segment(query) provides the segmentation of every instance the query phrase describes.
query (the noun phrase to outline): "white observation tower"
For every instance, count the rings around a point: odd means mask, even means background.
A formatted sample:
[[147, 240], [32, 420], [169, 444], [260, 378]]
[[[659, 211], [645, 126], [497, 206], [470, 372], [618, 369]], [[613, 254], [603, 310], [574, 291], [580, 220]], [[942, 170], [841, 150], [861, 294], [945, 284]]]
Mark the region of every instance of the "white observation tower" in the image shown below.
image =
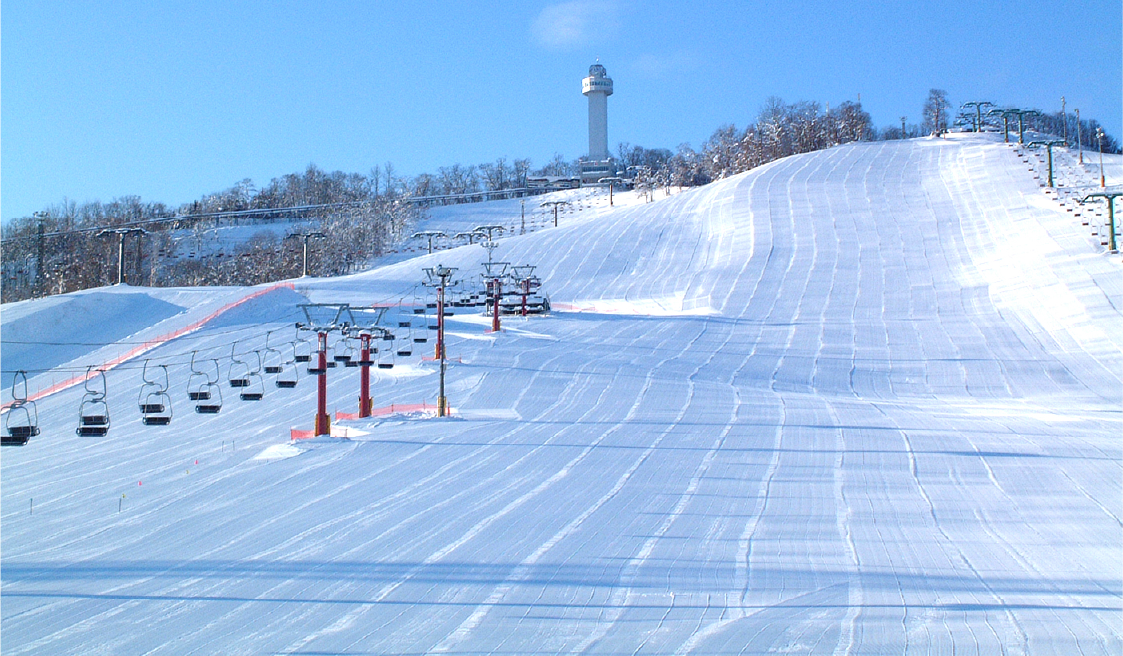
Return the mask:
[[589, 67], [589, 74], [582, 82], [582, 93], [588, 97], [589, 117], [589, 147], [588, 156], [589, 160], [600, 161], [609, 159], [607, 132], [607, 97], [613, 93], [613, 80], [607, 77], [606, 68], [597, 62]]
[[583, 183], [594, 182], [601, 178], [613, 175], [615, 171], [608, 149], [607, 124], [607, 97], [613, 93], [613, 80], [607, 76], [606, 68], [598, 62], [589, 67], [589, 74], [582, 82], [582, 93], [588, 97], [589, 147], [587, 159], [581, 162], [581, 177]]

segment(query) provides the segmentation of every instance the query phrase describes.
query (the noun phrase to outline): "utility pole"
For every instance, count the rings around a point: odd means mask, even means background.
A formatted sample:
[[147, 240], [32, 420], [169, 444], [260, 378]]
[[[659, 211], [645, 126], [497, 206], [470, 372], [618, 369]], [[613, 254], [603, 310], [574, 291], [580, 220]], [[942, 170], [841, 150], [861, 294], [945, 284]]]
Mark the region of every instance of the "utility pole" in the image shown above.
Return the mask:
[[437, 355], [440, 365], [440, 377], [438, 401], [438, 417], [446, 417], [448, 412], [447, 399], [445, 393], [445, 383], [447, 362], [444, 338], [444, 307], [445, 289], [449, 284], [451, 277], [458, 269], [439, 265], [424, 270], [428, 278], [428, 283], [437, 285], [438, 295], [437, 305], [438, 327]]
[[562, 205], [568, 206], [570, 203], [567, 201], [547, 201], [541, 204], [542, 207], [549, 206], [553, 206], [554, 223], [554, 227], [558, 227], [558, 207]]
[[1045, 146], [1047, 150], [1048, 174], [1048, 187], [1052, 188], [1054, 186], [1053, 181], [1053, 166], [1052, 147], [1067, 145], [1067, 142], [1060, 140], [1049, 140], [1047, 141], [1032, 141], [1027, 144], [1027, 147]]
[[296, 232], [288, 235], [285, 239], [292, 238], [303, 238], [303, 243], [302, 278], [308, 276], [309, 244], [309, 239], [322, 239], [326, 238], [326, 234], [319, 232], [314, 232], [306, 233]]

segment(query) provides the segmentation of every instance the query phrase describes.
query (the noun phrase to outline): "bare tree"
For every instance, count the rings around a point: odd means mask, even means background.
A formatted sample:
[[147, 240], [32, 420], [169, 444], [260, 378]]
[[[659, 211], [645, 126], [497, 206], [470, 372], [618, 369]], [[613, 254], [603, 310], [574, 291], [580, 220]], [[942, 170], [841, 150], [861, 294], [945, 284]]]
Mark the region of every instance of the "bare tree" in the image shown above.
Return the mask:
[[950, 104], [946, 91], [939, 89], [931, 89], [922, 111], [924, 123], [921, 128], [937, 136], [944, 134], [948, 128]]

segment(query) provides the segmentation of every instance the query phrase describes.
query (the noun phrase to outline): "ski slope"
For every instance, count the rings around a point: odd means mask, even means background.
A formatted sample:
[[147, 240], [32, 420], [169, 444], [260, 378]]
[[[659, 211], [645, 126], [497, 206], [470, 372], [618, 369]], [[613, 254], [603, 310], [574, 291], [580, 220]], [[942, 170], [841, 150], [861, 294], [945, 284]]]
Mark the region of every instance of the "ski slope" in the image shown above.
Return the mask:
[[[408, 412], [341, 423], [352, 437], [289, 442], [289, 428], [312, 428], [315, 381], [304, 374], [295, 390], [268, 389], [262, 402], [243, 402], [226, 386], [221, 414], [196, 415], [186, 397], [190, 355], [218, 359], [225, 375], [231, 356], [293, 340], [300, 302], [409, 305], [421, 297], [422, 268], [442, 263], [474, 277], [487, 254], [478, 244], [416, 257], [342, 279], [302, 279], [234, 306], [107, 374], [112, 427], [104, 439], [75, 436], [81, 387], [50, 394], [37, 402], [42, 436], [0, 453], [0, 646], [6, 654], [804, 653], [1123, 654], [1123, 265], [1071, 211], [1042, 190], [1014, 149], [983, 134], [854, 145], [789, 158], [694, 190], [606, 211], [571, 213], [557, 227], [502, 239], [495, 259], [535, 265], [556, 310], [550, 316], [505, 319], [502, 333], [486, 333], [491, 320], [459, 309], [449, 320], [448, 420]], [[31, 376], [33, 391], [238, 302], [254, 290], [153, 290], [117, 287], [3, 307], [3, 330], [68, 344], [68, 363], [48, 346], [2, 344], [6, 384], [11, 347]], [[388, 370], [371, 369], [375, 407], [436, 401], [437, 378], [430, 341]], [[176, 415], [168, 427], [142, 427], [137, 408], [142, 358], [169, 366]], [[355, 412], [359, 370], [339, 368], [329, 373], [329, 408]], [[99, 331], [72, 327], [59, 303], [78, 303], [101, 318]], [[1071, 184], [1093, 182], [1068, 159]]]

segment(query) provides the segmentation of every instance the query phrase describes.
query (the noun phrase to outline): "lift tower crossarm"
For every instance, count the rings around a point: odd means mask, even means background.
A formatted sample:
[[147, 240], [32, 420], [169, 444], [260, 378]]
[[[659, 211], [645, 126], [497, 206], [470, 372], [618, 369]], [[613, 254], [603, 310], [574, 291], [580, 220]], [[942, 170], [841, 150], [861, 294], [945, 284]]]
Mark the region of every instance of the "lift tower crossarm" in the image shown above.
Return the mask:
[[994, 103], [987, 101], [969, 101], [962, 104], [960, 109], [974, 107], [976, 116], [974, 127], [974, 132], [981, 132], [982, 120], [981, 112], [984, 107], [994, 107]]
[[301, 277], [308, 277], [308, 272], [309, 239], [325, 239], [326, 235], [321, 232], [311, 232], [305, 233], [299, 232], [295, 232], [286, 236], [286, 239], [295, 238], [301, 238], [303, 242], [302, 274]]
[[1105, 199], [1108, 205], [1109, 213], [1109, 250], [1113, 253], [1117, 252], [1117, 246], [1115, 236], [1114, 205], [1115, 199], [1123, 195], [1123, 190], [1116, 190], [1112, 191], [1095, 192], [1087, 195], [1079, 201], [1082, 204], [1091, 199], [1097, 198], [1101, 198]]
[[494, 231], [502, 232], [506, 229], [501, 225], [480, 225], [473, 228], [471, 232], [482, 234], [486, 234], [487, 239], [490, 243], [494, 238]]
[[369, 370], [373, 362], [370, 355], [372, 336], [376, 335], [388, 341], [393, 339], [393, 334], [385, 328], [378, 325], [387, 308], [356, 308], [353, 310], [362, 316], [369, 313], [373, 313], [374, 317], [363, 317], [367, 320], [349, 325], [345, 332], [349, 335], [358, 335], [361, 346], [359, 365], [361, 368], [359, 406], [359, 418], [371, 417], [372, 405], [370, 394], [370, 387]]
[[1054, 185], [1052, 148], [1055, 146], [1064, 146], [1068, 143], [1063, 140], [1036, 140], [1028, 142], [1027, 147], [1035, 147], [1042, 146], [1046, 147], [1047, 151], [1048, 181], [1048, 187], [1052, 188]]
[[117, 284], [124, 284], [124, 243], [126, 235], [132, 234], [143, 235], [148, 233], [142, 228], [133, 228], [118, 228], [104, 229], [98, 232], [95, 236], [100, 237], [114, 234], [118, 236], [119, 240], [118, 267], [118, 275]]
[[410, 238], [426, 238], [428, 241], [428, 253], [431, 254], [433, 250], [433, 240], [439, 238], [448, 238], [447, 234], [441, 231], [423, 231], [415, 232]]
[[349, 304], [303, 304], [299, 306], [306, 317], [306, 322], [297, 322], [296, 327], [300, 330], [316, 331], [318, 338], [318, 361], [316, 370], [318, 391], [317, 400], [317, 410], [314, 423], [314, 436], [330, 435], [330, 419], [326, 409], [327, 382], [326, 378], [327, 364], [326, 350], [328, 333], [337, 330], [343, 332], [355, 323]]
[[558, 210], [559, 206], [567, 206], [571, 204], [567, 201], [547, 201], [541, 204], [542, 207], [551, 206], [553, 207], [554, 227], [558, 227]]

